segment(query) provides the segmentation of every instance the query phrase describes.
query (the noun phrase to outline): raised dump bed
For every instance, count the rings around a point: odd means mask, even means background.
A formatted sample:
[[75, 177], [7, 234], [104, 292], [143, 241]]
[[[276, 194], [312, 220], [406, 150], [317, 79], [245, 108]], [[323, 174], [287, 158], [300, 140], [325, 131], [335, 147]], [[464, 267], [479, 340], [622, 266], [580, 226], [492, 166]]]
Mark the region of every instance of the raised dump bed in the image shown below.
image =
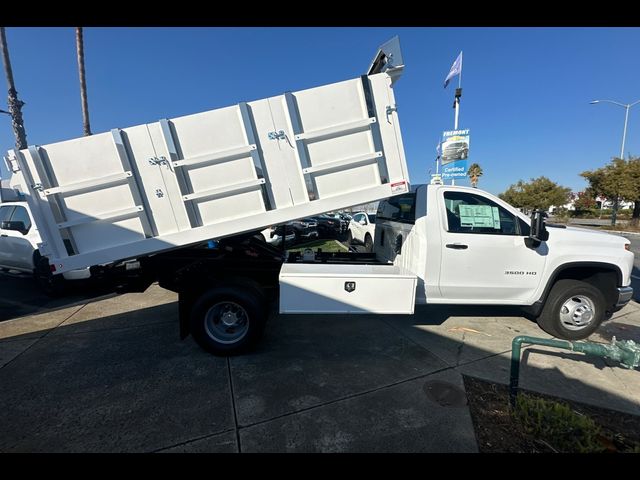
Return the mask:
[[9, 153], [6, 161], [18, 180], [14, 187], [25, 192], [43, 240], [40, 250], [55, 268], [55, 273], [147, 255], [216, 238], [242, 233], [316, 214], [381, 199], [408, 191], [409, 180], [392, 86], [402, 72], [402, 64], [387, 62], [385, 71], [327, 85], [176, 118], [168, 119], [47, 145], [40, 145]]

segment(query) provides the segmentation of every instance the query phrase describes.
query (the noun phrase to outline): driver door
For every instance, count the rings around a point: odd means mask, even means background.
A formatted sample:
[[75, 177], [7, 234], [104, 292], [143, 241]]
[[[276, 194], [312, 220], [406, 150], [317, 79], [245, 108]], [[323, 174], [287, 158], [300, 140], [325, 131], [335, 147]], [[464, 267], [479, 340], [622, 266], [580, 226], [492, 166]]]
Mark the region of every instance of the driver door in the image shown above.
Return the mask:
[[439, 192], [439, 207], [445, 219], [441, 233], [442, 256], [439, 287], [442, 298], [459, 303], [493, 303], [524, 304], [528, 302], [539, 285], [549, 249], [544, 241], [537, 249], [530, 249], [525, 244], [527, 225], [514, 214], [484, 195], [458, 190], [443, 190]]

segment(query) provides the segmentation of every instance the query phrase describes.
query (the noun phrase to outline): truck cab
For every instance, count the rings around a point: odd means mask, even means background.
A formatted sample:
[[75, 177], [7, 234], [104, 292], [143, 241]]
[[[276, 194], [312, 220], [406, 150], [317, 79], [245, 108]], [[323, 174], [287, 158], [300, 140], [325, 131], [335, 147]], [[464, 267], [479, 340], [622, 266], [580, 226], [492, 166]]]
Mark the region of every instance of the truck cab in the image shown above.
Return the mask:
[[379, 203], [374, 249], [378, 261], [399, 266], [417, 276], [416, 303], [486, 305], [518, 305], [537, 318], [541, 327], [552, 335], [569, 339], [585, 338], [593, 332], [603, 320], [626, 304], [631, 298], [630, 278], [634, 258], [626, 238], [606, 233], [557, 225], [543, 225], [545, 240], [531, 238], [531, 221], [523, 213], [491, 194], [474, 188], [443, 185], [417, 185], [408, 193], [385, 200]]

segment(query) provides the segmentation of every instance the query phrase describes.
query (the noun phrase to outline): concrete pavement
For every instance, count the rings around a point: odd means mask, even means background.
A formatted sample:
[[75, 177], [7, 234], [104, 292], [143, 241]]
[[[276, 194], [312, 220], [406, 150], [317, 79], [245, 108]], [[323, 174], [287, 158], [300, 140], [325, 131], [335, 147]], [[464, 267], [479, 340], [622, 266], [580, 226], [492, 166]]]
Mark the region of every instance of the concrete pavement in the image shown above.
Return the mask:
[[[507, 383], [511, 339], [517, 335], [547, 336], [532, 322], [521, 317], [517, 310], [501, 308], [418, 306], [415, 316], [380, 316], [272, 315], [260, 348], [251, 354], [227, 359], [207, 355], [190, 339], [179, 341], [176, 295], [153, 285], [146, 293], [103, 298], [16, 317], [0, 323], [0, 448], [1, 452], [155, 452], [473, 452], [478, 451], [468, 406], [451, 401], [459, 391], [464, 399], [462, 373]], [[532, 347], [525, 350], [521, 378], [522, 387], [640, 415], [638, 373], [567, 351]], [[633, 302], [602, 327], [596, 339], [605, 342], [613, 335], [640, 341], [640, 306]], [[445, 391], [429, 392], [435, 386]]]

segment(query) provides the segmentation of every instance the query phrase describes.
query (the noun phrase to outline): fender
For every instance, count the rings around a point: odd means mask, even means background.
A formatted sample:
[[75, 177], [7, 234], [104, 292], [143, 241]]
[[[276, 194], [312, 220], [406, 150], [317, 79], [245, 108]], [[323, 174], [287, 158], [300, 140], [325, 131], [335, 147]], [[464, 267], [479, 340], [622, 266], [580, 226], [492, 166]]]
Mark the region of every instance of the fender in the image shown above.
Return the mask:
[[552, 287], [561, 273], [569, 269], [578, 268], [599, 268], [613, 271], [616, 273], [617, 281], [617, 286], [622, 285], [622, 271], [617, 265], [604, 262], [596, 262], [587, 261], [583, 262], [573, 262], [565, 263], [557, 267], [552, 273], [549, 278], [542, 294], [538, 300], [531, 305], [523, 308], [528, 313], [534, 316], [538, 316], [540, 314]]

